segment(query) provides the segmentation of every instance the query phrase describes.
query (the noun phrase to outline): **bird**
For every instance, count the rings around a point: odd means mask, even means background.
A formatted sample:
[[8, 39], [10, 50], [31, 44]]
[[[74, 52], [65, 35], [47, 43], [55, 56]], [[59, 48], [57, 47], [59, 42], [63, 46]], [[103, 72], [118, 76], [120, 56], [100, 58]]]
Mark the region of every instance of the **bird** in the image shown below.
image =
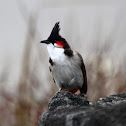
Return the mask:
[[48, 40], [43, 40], [39, 42], [47, 45], [47, 49], [49, 54], [49, 69], [52, 74], [53, 79], [57, 86], [59, 90], [59, 92], [62, 91], [67, 91], [73, 93], [73, 94], [77, 92], [78, 91], [80, 91], [80, 94], [85, 95], [87, 92], [87, 77], [86, 70], [82, 56], [76, 51], [72, 50], [66, 39], [62, 37], [59, 33], [60, 29], [60, 25], [58, 24], [61, 22], [56, 22], [51, 32], [51, 33], [47, 39]]

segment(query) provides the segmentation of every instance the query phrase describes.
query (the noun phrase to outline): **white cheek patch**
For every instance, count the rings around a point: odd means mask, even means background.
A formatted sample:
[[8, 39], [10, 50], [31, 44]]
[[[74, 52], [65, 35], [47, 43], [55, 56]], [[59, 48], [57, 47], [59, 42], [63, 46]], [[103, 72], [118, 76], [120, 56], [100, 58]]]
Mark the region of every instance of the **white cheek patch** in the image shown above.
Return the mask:
[[55, 43], [54, 42], [54, 46], [59, 48], [59, 46]]

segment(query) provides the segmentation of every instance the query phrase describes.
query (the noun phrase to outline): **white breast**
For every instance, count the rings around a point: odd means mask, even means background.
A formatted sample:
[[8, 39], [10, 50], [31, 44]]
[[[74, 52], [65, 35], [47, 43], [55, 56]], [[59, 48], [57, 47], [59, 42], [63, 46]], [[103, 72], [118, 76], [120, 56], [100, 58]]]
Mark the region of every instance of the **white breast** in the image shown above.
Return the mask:
[[68, 58], [70, 57], [67, 57], [64, 53], [64, 49], [62, 48], [58, 48], [54, 46], [51, 44], [50, 43], [47, 47], [49, 54], [51, 58], [56, 65], [52, 66], [50, 66], [52, 73], [53, 77], [55, 80], [58, 87], [60, 88], [64, 87], [66, 89], [70, 89], [70, 90], [74, 89], [78, 89], [78, 88], [82, 87], [83, 83], [83, 78], [82, 69], [81, 71], [79, 64], [80, 66], [80, 61], [78, 56], [75, 51], [74, 53], [74, 57]]
[[47, 47], [49, 54], [51, 58], [54, 62], [56, 62], [60, 61], [60, 62], [64, 61], [66, 56], [65, 57], [64, 50], [63, 48], [58, 48], [56, 47], [52, 44], [48, 44]]

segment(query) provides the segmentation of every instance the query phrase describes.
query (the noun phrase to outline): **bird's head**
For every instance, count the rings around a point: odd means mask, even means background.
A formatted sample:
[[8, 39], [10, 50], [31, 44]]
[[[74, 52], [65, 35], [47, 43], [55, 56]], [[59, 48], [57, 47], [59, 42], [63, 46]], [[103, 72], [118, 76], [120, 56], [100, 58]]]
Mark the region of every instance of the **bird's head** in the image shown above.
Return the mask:
[[51, 33], [47, 40], [44, 40], [39, 43], [51, 44], [55, 47], [58, 48], [64, 48], [65, 49], [70, 48], [70, 47], [66, 40], [59, 35], [60, 27], [59, 26], [59, 22], [57, 22], [53, 28]]

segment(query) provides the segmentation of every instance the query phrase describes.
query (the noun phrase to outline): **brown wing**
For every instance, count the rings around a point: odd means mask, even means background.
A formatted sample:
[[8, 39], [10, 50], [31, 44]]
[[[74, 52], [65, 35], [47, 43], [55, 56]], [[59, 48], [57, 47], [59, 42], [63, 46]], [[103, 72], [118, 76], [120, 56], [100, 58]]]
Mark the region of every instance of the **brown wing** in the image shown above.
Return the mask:
[[78, 56], [79, 56], [81, 61], [81, 65], [80, 65], [82, 70], [84, 81], [82, 88], [80, 90], [81, 93], [84, 94], [82, 93], [86, 94], [87, 92], [87, 79], [86, 70], [82, 56], [77, 52]]

